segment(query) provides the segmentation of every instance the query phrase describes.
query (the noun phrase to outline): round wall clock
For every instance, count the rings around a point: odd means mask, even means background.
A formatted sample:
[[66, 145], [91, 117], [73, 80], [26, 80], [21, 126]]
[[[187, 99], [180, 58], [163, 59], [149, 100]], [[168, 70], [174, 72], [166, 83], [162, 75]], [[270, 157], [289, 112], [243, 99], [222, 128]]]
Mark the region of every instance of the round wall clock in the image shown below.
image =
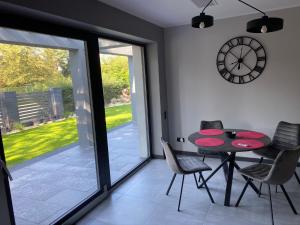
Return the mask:
[[266, 53], [263, 47], [260, 42], [253, 38], [249, 37], [241, 36], [242, 37], [237, 37], [230, 40], [223, 45], [218, 53], [217, 60], [217, 68], [221, 76], [226, 80], [232, 83], [237, 84], [243, 84], [248, 83], [254, 80], [260, 76], [264, 70], [266, 63], [267, 58]]

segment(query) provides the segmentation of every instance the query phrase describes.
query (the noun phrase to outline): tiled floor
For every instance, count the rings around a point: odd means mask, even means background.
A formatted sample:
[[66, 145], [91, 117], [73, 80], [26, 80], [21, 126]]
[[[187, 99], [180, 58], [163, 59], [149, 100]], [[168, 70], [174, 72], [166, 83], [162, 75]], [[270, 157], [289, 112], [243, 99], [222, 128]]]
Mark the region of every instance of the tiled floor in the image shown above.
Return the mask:
[[[75, 146], [43, 158], [12, 169], [12, 175], [15, 179], [10, 183], [14, 209], [17, 225], [27, 225], [48, 224], [57, 218], [89, 196], [97, 190], [97, 181], [93, 148], [87, 149], [81, 149], [77, 144]], [[113, 182], [130, 170], [143, 160], [139, 155], [138, 148], [138, 136], [136, 127], [132, 123], [115, 130], [108, 133], [111, 176]]]
[[[249, 188], [241, 202], [240, 207], [227, 207], [223, 206], [225, 184], [223, 175], [221, 171], [208, 183], [216, 204], [211, 203], [204, 189], [197, 190], [192, 176], [187, 176], [184, 188], [181, 207], [182, 211], [177, 213], [177, 205], [179, 194], [181, 180], [177, 177], [168, 197], [164, 194], [171, 179], [172, 175], [164, 160], [152, 160], [150, 163], [116, 190], [110, 197], [81, 220], [77, 225], [271, 225], [269, 202], [266, 193], [266, 185], [263, 189], [263, 194], [261, 198], [257, 197], [253, 190]], [[294, 215], [291, 210], [282, 192], [276, 194], [273, 187], [273, 203], [276, 225], [300, 225], [300, 215]], [[300, 186], [293, 177], [286, 185], [286, 187], [296, 207], [300, 213]], [[232, 204], [235, 203], [245, 183], [236, 171], [234, 177], [232, 195]], [[207, 159], [207, 163], [212, 167], [216, 167], [220, 161], [215, 159]], [[238, 162], [243, 167], [250, 163]], [[300, 173], [299, 167], [297, 172]]]

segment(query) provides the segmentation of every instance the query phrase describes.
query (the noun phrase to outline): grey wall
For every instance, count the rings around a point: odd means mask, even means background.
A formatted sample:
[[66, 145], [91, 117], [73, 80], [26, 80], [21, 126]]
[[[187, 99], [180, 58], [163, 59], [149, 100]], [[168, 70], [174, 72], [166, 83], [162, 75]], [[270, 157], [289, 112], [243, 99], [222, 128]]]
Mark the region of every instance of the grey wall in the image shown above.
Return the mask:
[[[22, 9], [18, 10], [30, 15], [38, 14], [38, 16], [60, 21], [58, 17], [67, 18], [77, 22], [84, 23], [83, 25], [91, 26], [105, 34], [109, 34], [116, 35], [134, 40], [143, 42], [147, 44], [146, 54], [148, 62], [147, 66], [149, 73], [149, 87], [148, 94], [151, 96], [149, 104], [151, 110], [151, 126], [153, 131], [152, 141], [153, 145], [152, 148], [155, 155], [162, 155], [162, 150], [160, 146], [159, 139], [162, 135], [167, 136], [167, 127], [166, 122], [161, 116], [166, 107], [166, 95], [165, 88], [163, 88], [165, 79], [164, 74], [164, 48], [163, 29], [157, 26], [129, 14], [99, 2], [96, 0], [57, 0], [49, 1], [45, 0], [37, 1], [26, 0], [22, 1], [16, 0], [8, 0], [4, 2], [0, 2], [0, 6], [10, 9], [15, 9], [16, 5], [36, 10], [43, 12], [43, 14], [38, 13]], [[5, 3], [9, 3], [16, 4], [14, 5], [8, 5]], [[59, 16], [54, 18], [52, 15]]]
[[[168, 96], [169, 138], [172, 145], [177, 149], [181, 150], [196, 151], [195, 147], [187, 141], [183, 144], [176, 142], [176, 137], [186, 137], [199, 128], [200, 120], [207, 120], [222, 119], [226, 128], [240, 128], [260, 131], [272, 136], [277, 123], [282, 120], [300, 124], [300, 74], [299, 70], [300, 56], [300, 30], [299, 26], [300, 16], [300, 8], [295, 8], [269, 13], [271, 15], [285, 18], [285, 26], [283, 31], [273, 33], [253, 35], [245, 32], [246, 22], [258, 16], [256, 15], [219, 20], [215, 21], [215, 26], [209, 29], [201, 30], [192, 29], [189, 25], [167, 29], [165, 31], [165, 43], [166, 73]], [[240, 35], [246, 35], [255, 38], [261, 42], [266, 50], [268, 58], [267, 66], [261, 77], [251, 83], [244, 85], [231, 84], [223, 79], [218, 73], [216, 66], [216, 57], [220, 47], [231, 38]]]

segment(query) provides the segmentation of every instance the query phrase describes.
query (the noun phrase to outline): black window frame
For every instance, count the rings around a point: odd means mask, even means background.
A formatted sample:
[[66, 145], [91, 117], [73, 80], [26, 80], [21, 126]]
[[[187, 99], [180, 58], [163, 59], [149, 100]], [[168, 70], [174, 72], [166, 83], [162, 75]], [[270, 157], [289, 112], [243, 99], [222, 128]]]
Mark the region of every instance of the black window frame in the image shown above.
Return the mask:
[[[94, 132], [95, 148], [95, 152], [97, 163], [97, 174], [100, 181], [100, 188], [98, 192], [91, 196], [82, 203], [76, 206], [68, 213], [64, 215], [52, 223], [54, 224], [62, 224], [70, 219], [95, 200], [103, 195], [105, 191], [111, 192], [119, 185], [150, 161], [153, 155], [152, 153], [150, 111], [150, 97], [148, 93], [149, 81], [147, 66], [147, 56], [146, 58], [147, 44], [108, 34], [92, 29], [88, 26], [83, 28], [82, 26], [71, 25], [67, 22], [52, 22], [50, 18], [41, 18], [33, 16], [23, 15], [19, 13], [11, 12], [4, 10], [0, 10], [0, 27], [51, 35], [81, 40], [86, 43], [88, 72], [89, 88], [92, 110], [92, 116]], [[143, 47], [145, 67], [145, 80], [147, 107], [149, 146], [149, 157], [139, 164], [113, 184], [111, 183], [110, 174], [109, 158], [107, 134], [105, 116], [105, 110], [102, 80], [98, 39], [100, 38], [122, 42]], [[15, 222], [8, 178], [4, 180], [5, 190], [7, 194], [7, 200], [10, 211], [11, 225], [15, 225]], [[0, 138], [0, 158], [5, 161], [4, 149], [1, 135]]]

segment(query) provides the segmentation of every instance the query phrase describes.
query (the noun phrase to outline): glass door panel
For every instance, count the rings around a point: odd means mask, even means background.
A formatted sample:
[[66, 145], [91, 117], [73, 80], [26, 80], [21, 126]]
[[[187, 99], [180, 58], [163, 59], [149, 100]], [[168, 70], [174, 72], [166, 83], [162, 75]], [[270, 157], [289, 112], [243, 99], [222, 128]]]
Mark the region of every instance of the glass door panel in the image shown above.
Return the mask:
[[142, 47], [121, 42], [114, 41], [106, 39], [99, 39], [100, 56], [101, 64], [101, 69], [105, 107], [107, 131], [111, 181], [114, 183], [127, 174], [139, 164], [149, 157], [149, 146], [147, 112], [145, 85], [144, 56]]
[[29, 224], [49, 224], [60, 218], [98, 191], [100, 186], [99, 182], [95, 157], [93, 126], [90, 103], [88, 75], [86, 63], [86, 50], [84, 41], [9, 29], [0, 28], [0, 122], [5, 159], [13, 178], [9, 183], [16, 225]]

